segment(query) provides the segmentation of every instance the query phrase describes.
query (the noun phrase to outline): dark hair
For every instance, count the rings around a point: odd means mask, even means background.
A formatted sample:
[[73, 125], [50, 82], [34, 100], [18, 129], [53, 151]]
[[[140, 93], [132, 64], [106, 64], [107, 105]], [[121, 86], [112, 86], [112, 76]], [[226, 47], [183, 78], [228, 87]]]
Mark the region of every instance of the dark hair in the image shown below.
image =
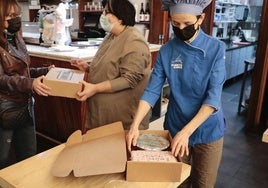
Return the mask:
[[21, 12], [20, 6], [19, 5], [17, 1], [18, 0], [0, 0], [0, 44], [4, 49], [7, 42], [5, 36], [3, 35], [4, 27], [5, 17], [8, 15], [11, 8], [12, 7], [14, 7], [15, 11], [16, 14], [20, 14]]
[[136, 12], [134, 7], [132, 3], [127, 0], [107, 0], [107, 4], [106, 2], [109, 11], [113, 14], [119, 19], [122, 20], [122, 24], [125, 25], [130, 26], [134, 26], [135, 24], [135, 16]]

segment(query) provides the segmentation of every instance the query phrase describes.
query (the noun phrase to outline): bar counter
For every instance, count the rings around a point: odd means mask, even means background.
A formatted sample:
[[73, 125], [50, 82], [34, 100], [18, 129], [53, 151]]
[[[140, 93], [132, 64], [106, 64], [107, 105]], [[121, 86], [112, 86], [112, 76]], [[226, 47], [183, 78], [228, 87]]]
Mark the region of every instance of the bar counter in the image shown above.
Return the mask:
[[[34, 57], [45, 58], [53, 60], [67, 61], [68, 62], [73, 58], [78, 58], [83, 59], [89, 62], [92, 60], [98, 49], [98, 47], [96, 46], [89, 47], [83, 48], [78, 48], [72, 51], [57, 51], [53, 50], [53, 48], [36, 45], [33, 45], [27, 44], [27, 49], [30, 55], [30, 56]], [[149, 44], [149, 48], [151, 53], [159, 51], [161, 45], [155, 44]]]

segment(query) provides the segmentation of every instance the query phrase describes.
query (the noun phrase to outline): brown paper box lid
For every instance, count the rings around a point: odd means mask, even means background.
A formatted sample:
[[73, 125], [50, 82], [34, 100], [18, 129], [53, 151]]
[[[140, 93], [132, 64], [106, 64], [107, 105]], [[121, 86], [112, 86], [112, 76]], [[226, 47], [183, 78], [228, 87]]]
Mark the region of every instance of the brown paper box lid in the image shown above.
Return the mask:
[[81, 135], [81, 131], [77, 131], [72, 134], [68, 139], [65, 147], [59, 155], [54, 164], [52, 168], [52, 174], [57, 177], [66, 177], [73, 171], [75, 177], [115, 173], [124, 172], [126, 164], [127, 159], [125, 137], [125, 133], [121, 122], [114, 123], [90, 130], [83, 136]]
[[71, 83], [77, 83], [83, 80], [84, 76], [84, 72], [79, 70], [70, 69], [66, 68], [62, 68], [57, 67], [50, 69], [50, 70], [46, 75], [46, 79], [51, 80], [64, 82]]

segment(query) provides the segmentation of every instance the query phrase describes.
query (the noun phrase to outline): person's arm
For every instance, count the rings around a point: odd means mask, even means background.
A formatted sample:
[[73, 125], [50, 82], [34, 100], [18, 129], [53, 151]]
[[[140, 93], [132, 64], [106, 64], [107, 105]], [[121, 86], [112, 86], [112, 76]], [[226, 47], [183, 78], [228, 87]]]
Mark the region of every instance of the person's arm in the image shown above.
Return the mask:
[[159, 98], [162, 91], [162, 88], [166, 80], [166, 77], [164, 69], [162, 63], [162, 53], [161, 49], [158, 53], [152, 74], [150, 76], [150, 80], [147, 86], [144, 91], [139, 103], [138, 109], [137, 110], [133, 121], [130, 127], [130, 129], [126, 136], [127, 147], [129, 151], [131, 151], [131, 147], [132, 143], [135, 147], [136, 146], [138, 135], [139, 137], [139, 131], [138, 129], [141, 122], [145, 116], [149, 111], [155, 104]]
[[[129, 42], [124, 52], [122, 52], [122, 58], [117, 62], [118, 66], [118, 75], [113, 79], [108, 80], [98, 83], [93, 84], [86, 82], [82, 82], [84, 89], [80, 92], [76, 93], [78, 94], [77, 100], [84, 101], [88, 98], [98, 93], [109, 93], [118, 92], [127, 89], [131, 88], [135, 88], [144, 78], [149, 73], [150, 65], [150, 53], [148, 48], [145, 43], [139, 40], [134, 40]], [[72, 60], [70, 64], [81, 68], [83, 68], [85, 62], [81, 60]], [[115, 54], [110, 54], [107, 52], [106, 56], [112, 56]], [[138, 47], [134, 47], [132, 46], [140, 46]]]
[[143, 100], [142, 99], [139, 103], [139, 105], [133, 121], [130, 127], [130, 129], [126, 136], [127, 147], [130, 152], [131, 150], [131, 145], [136, 146], [137, 142], [137, 139], [139, 135], [139, 126], [141, 122], [145, 116], [149, 111], [151, 108], [150, 104], [147, 102]]
[[172, 152], [173, 155], [176, 156], [180, 155], [181, 157], [185, 154], [188, 155], [189, 153], [188, 146], [189, 138], [193, 133], [203, 122], [207, 120], [210, 115], [215, 111], [215, 108], [212, 107], [207, 105], [202, 105], [198, 112], [194, 117], [182, 130], [177, 133], [173, 139], [171, 144]]

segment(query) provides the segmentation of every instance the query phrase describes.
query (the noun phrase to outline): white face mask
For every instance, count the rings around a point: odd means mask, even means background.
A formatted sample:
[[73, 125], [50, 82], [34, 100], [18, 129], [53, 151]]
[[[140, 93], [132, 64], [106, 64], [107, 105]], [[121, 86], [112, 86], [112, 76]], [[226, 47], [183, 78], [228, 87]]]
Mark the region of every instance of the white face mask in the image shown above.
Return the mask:
[[100, 24], [104, 31], [105, 29], [106, 32], [110, 32], [112, 29], [114, 25], [110, 23], [107, 16], [103, 14], [102, 14], [100, 18]]

